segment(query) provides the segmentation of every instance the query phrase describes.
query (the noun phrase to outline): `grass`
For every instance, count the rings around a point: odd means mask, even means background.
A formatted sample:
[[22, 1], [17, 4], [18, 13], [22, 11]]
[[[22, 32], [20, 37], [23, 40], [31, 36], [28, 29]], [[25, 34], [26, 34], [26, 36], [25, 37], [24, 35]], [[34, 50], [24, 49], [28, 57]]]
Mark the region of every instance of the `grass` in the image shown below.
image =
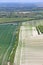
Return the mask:
[[[18, 35], [19, 35], [19, 25], [11, 25], [11, 24], [8, 24], [8, 25], [0, 25], [0, 65], [1, 65], [2, 62], [4, 62], [3, 65], [6, 65], [7, 62], [10, 61], [12, 64], [14, 60], [14, 55], [15, 55], [16, 49], [18, 44]], [[8, 48], [9, 48], [9, 46], [11, 46], [10, 49], [8, 50], [8, 52], [7, 51]], [[11, 54], [12, 50], [13, 50], [13, 53]], [[14, 33], [14, 36], [13, 36], [13, 33]], [[3, 59], [5, 60], [3, 61]], [[10, 59], [9, 59], [10, 56]], [[5, 56], [5, 55], [7, 55]], [[12, 39], [13, 39], [13, 40]], [[7, 53], [7, 54], [6, 53]], [[11, 54], [11, 55], [10, 54]], [[5, 58], [4, 58], [5, 57]]]
[[41, 32], [42, 34], [43, 32], [43, 26], [41, 25], [38, 26], [38, 27]]
[[32, 20], [32, 18], [0, 18], [0, 23], [9, 22], [21, 21], [25, 21]]
[[39, 29], [42, 34], [43, 32], [43, 25], [38, 25], [36, 28], [39, 34]]

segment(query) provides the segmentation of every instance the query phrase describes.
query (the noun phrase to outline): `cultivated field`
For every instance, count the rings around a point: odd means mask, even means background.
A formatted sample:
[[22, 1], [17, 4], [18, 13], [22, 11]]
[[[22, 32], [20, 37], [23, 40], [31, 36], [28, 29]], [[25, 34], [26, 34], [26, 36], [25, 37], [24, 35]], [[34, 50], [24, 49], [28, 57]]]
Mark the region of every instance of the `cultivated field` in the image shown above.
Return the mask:
[[[30, 64], [31, 65], [33, 63], [33, 65], [35, 65], [36, 62], [38, 62], [36, 61], [37, 58], [36, 58], [36, 55], [38, 56], [39, 52], [38, 52], [40, 48], [40, 50], [42, 50], [43, 44], [42, 43], [43, 43], [43, 36], [38, 35], [38, 32], [36, 28], [36, 25], [38, 26], [38, 25], [43, 23], [43, 20], [40, 20], [40, 21], [37, 20], [33, 20], [33, 21], [26, 21], [26, 22], [23, 22], [21, 24], [19, 22], [16, 22], [16, 23], [13, 22], [13, 23], [10, 22], [10, 23], [0, 23], [0, 65], [13, 65], [13, 63], [17, 65], [25, 65], [26, 64], [26, 65], [29, 65]], [[34, 54], [35, 51], [36, 55]], [[41, 22], [38, 24], [38, 22]], [[41, 40], [40, 43], [39, 40]], [[43, 54], [42, 51], [40, 51]], [[39, 56], [41, 57], [41, 54]], [[40, 58], [38, 58], [38, 61]], [[34, 60], [35, 60], [35, 63], [34, 63]], [[40, 62], [43, 62], [40, 60]], [[43, 28], [41, 28], [42, 30]], [[38, 52], [37, 54], [36, 52]], [[33, 59], [33, 57], [35, 58]], [[32, 59], [33, 59], [33, 62]], [[39, 64], [39, 63], [36, 63]], [[34, 25], [34, 24], [36, 24]], [[18, 46], [20, 46], [18, 47]], [[16, 50], [16, 49], [18, 49]], [[38, 51], [37, 50], [38, 49]], [[43, 57], [43, 55], [42, 56]], [[4, 21], [3, 22], [4, 22]], [[42, 22], [41, 21], [42, 21]], [[20, 31], [20, 32], [19, 32]], [[16, 53], [17, 52], [17, 53]], [[31, 55], [32, 54], [32, 55]], [[35, 55], [35, 56], [34, 55]], [[31, 59], [32, 58], [32, 59]], [[42, 59], [42, 58], [41, 58]]]
[[19, 30], [19, 23], [14, 23], [12, 24], [0, 24], [0, 65], [8, 65], [8, 61], [9, 62], [12, 64], [13, 63], [16, 50], [18, 44], [18, 40]]
[[14, 61], [15, 65], [43, 65], [43, 35], [38, 35], [38, 33], [35, 27], [31, 27], [29, 26], [29, 22], [25, 22], [25, 24], [24, 22], [20, 29], [19, 42], [19, 44], [16, 52], [15, 59]]

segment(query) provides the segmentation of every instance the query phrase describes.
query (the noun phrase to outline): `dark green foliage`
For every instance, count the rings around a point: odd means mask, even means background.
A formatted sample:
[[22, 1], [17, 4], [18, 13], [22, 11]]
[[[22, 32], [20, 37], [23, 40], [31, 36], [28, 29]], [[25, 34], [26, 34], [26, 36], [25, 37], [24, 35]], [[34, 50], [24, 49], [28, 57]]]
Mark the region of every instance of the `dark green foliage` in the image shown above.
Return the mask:
[[43, 32], [43, 26], [41, 25], [38, 26], [38, 27], [41, 32], [42, 34]]
[[38, 34], [40, 34], [39, 31], [42, 33], [43, 33], [43, 25], [38, 25], [36, 28], [38, 32]]

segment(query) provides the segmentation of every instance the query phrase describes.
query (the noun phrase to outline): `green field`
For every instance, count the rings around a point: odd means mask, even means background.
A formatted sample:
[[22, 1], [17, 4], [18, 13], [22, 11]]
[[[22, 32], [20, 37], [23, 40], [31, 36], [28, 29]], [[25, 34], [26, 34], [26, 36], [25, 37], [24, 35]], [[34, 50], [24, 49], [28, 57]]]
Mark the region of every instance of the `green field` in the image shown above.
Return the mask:
[[14, 60], [14, 57], [18, 43], [18, 39], [19, 31], [19, 23], [16, 24], [18, 25], [12, 25], [15, 23], [11, 24], [0, 24], [0, 65], [7, 65], [7, 63], [9, 60], [12, 64]]
[[38, 26], [38, 27], [41, 33], [43, 33], [43, 26], [41, 25]]
[[34, 18], [0, 18], [0, 23], [2, 23], [9, 22], [7, 23], [11, 22], [15, 22], [16, 21], [21, 22], [25, 21], [34, 20]]
[[[43, 25], [38, 25], [36, 28], [39, 34], [40, 34], [41, 31], [42, 34], [43, 32]], [[40, 32], [39, 32], [39, 31], [40, 31]]]

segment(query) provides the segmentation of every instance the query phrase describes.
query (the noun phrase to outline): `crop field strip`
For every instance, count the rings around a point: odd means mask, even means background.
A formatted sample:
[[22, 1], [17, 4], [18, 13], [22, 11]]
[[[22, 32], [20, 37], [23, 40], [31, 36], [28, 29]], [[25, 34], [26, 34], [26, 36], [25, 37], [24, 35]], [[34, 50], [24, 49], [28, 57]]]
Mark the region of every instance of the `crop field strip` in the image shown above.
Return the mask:
[[[11, 54], [13, 48], [13, 51], [15, 52], [13, 47], [16, 46], [17, 47], [17, 43], [15, 44], [15, 42], [19, 41], [17, 39], [18, 39], [18, 30], [19, 30], [19, 25], [17, 24], [17, 25], [12, 25], [12, 24], [9, 24], [9, 25], [0, 25], [0, 65], [2, 64], [2, 65], [6, 65], [6, 62], [11, 61], [9, 58], [9, 55], [11, 57], [10, 54]], [[8, 52], [6, 51], [10, 45], [12, 43], [12, 45], [11, 48], [8, 50]], [[7, 56], [4, 58], [5, 54], [7, 52]], [[3, 64], [3, 59], [6, 60], [4, 63], [4, 64]], [[17, 49], [15, 48], [15, 50]], [[13, 36], [14, 33], [14, 36]], [[12, 40], [12, 42], [11, 41]], [[17, 33], [16, 33], [17, 32]], [[12, 39], [13, 39], [13, 40]], [[14, 55], [13, 56], [14, 56]]]
[[39, 25], [41, 26], [38, 26], [39, 29], [42, 34], [43, 32], [43, 26]]
[[39, 25], [37, 26], [36, 27], [36, 28], [38, 32], [39, 35], [40, 33], [43, 34], [43, 25]]

